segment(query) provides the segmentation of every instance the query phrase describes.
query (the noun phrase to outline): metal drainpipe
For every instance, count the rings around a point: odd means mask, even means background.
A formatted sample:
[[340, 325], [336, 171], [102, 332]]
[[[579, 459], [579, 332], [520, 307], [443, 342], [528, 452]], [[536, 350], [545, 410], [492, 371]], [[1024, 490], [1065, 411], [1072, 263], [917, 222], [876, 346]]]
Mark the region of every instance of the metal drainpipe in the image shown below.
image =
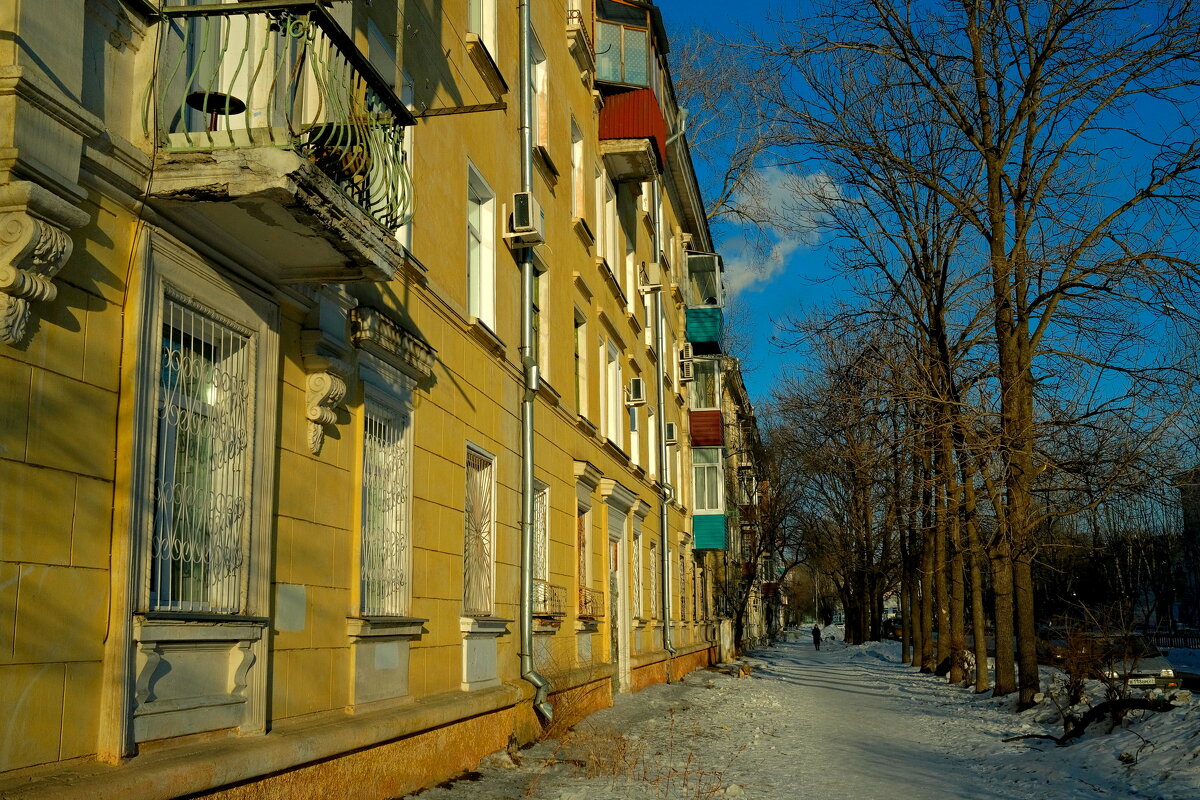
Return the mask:
[[[521, 627], [520, 650], [521, 677], [535, 687], [533, 703], [535, 710], [547, 723], [553, 719], [553, 708], [547, 699], [550, 683], [533, 668], [533, 618], [535, 542], [533, 525], [534, 507], [534, 400], [541, 382], [536, 355], [533, 351], [533, 328], [532, 311], [534, 278], [531, 246], [520, 250], [521, 278], [521, 338], [520, 351], [525, 379], [521, 411], [522, 450], [521, 583]], [[522, 191], [531, 192], [533, 188], [533, 169], [532, 100], [530, 83], [532, 26], [529, 0], [521, 0], [519, 8], [520, 24], [520, 74]]]
[[[662, 298], [666, 283], [666, 276], [661, 274], [661, 243], [659, 239], [659, 228], [663, 222], [660, 218], [654, 228], [654, 254], [660, 265], [660, 289], [655, 293], [655, 349], [659, 356], [657, 360], [657, 373], [658, 389], [657, 396], [659, 468], [661, 556], [663, 575], [661, 583], [663, 623], [663, 643], [668, 655], [666, 678], [669, 683], [671, 679], [670, 659], [678, 653], [673, 646], [670, 627], [671, 599], [670, 585], [671, 565], [669, 542], [668, 513], [669, 503], [674, 495], [673, 489], [663, 478], [668, 472], [668, 448], [666, 442], [665, 393], [665, 367], [666, 359], [663, 303]], [[653, 201], [656, 214], [660, 214], [660, 184], [657, 178], [653, 183]]]

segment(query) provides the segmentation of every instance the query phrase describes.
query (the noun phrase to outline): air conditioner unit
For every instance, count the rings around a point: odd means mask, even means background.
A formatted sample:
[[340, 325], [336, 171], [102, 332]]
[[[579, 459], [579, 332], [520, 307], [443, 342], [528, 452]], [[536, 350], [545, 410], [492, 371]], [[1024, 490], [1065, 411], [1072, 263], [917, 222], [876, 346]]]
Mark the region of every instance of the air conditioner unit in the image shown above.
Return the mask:
[[678, 432], [677, 423], [671, 422], [667, 422], [665, 426], [665, 443], [668, 445], [678, 445]]
[[691, 382], [694, 378], [693, 363], [692, 359], [683, 360], [681, 359], [679, 367], [679, 378], [681, 383]]
[[680, 353], [680, 357], [681, 361], [692, 361], [693, 357], [693, 347], [691, 343], [684, 343]]
[[645, 405], [646, 401], [645, 381], [641, 378], [633, 377], [630, 381], [627, 391], [626, 398], [626, 406], [638, 406]]
[[509, 223], [509, 232], [506, 236], [512, 243], [524, 246], [544, 243], [544, 212], [531, 192], [518, 192], [513, 194], [513, 208]]

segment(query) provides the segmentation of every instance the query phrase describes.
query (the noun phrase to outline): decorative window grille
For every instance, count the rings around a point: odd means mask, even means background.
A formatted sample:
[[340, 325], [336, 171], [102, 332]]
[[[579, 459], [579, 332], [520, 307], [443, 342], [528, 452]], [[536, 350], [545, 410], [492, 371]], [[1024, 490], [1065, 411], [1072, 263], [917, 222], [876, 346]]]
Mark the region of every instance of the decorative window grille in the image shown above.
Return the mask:
[[680, 620], [683, 621], [687, 619], [688, 610], [686, 606], [687, 600], [687, 588], [685, 564], [685, 556], [681, 552], [678, 557], [679, 563], [678, 570], [678, 583], [680, 599]]
[[534, 578], [545, 582], [549, 582], [549, 552], [550, 540], [548, 518], [549, 520], [549, 488], [544, 485], [539, 485], [534, 496], [534, 542], [535, 546], [534, 561]]
[[409, 524], [410, 447], [408, 434], [410, 423], [408, 414], [369, 400], [366, 405], [363, 453], [361, 554], [361, 611], [366, 616], [402, 616], [408, 613], [410, 543]]
[[589, 581], [588, 561], [589, 557], [588, 536], [588, 519], [587, 510], [581, 506], [577, 510], [577, 573], [579, 586], [586, 586]]
[[633, 615], [639, 618], [643, 617], [643, 599], [642, 586], [643, 582], [642, 565], [642, 533], [640, 523], [635, 521], [634, 525], [633, 540], [632, 568], [633, 576]]
[[489, 617], [494, 613], [493, 575], [494, 571], [494, 461], [490, 456], [468, 449], [466, 462], [464, 577], [464, 616]]
[[202, 307], [169, 297], [163, 301], [157, 412], [157, 436], [153, 476], [153, 528], [150, 565], [149, 610], [233, 614], [244, 610], [249, 516], [250, 445], [254, 434], [252, 377], [255, 373], [254, 342], [250, 332]]
[[658, 600], [659, 588], [658, 586], [659, 566], [656, 543], [652, 541], [650, 544], [650, 554], [651, 563], [649, 587], [650, 603], [650, 614], [652, 618], [658, 617]]

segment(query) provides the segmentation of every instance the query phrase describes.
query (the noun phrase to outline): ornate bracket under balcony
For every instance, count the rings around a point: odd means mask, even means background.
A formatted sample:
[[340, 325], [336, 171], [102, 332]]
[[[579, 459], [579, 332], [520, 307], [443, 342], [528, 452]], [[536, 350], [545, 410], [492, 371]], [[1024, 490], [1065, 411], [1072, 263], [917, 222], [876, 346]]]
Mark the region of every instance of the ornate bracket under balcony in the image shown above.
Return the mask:
[[30, 303], [55, 300], [58, 290], [52, 280], [62, 267], [72, 250], [72, 242], [63, 229], [22, 212], [12, 212], [0, 215], [0, 342], [16, 345], [23, 341], [30, 312]]
[[317, 305], [312, 309], [308, 326], [301, 333], [302, 362], [306, 375], [306, 394], [305, 411], [308, 424], [308, 446], [313, 455], [320, 455], [327, 427], [335, 425], [337, 421], [337, 411], [346, 396], [348, 378], [352, 370], [345, 360], [350, 351], [346, 338], [349, 315], [358, 302], [345, 292], [334, 287], [328, 287], [316, 294]]
[[436, 350], [412, 333], [404, 329], [378, 309], [362, 306], [351, 311], [351, 337], [355, 346], [375, 356], [419, 382], [429, 377], [436, 359]]

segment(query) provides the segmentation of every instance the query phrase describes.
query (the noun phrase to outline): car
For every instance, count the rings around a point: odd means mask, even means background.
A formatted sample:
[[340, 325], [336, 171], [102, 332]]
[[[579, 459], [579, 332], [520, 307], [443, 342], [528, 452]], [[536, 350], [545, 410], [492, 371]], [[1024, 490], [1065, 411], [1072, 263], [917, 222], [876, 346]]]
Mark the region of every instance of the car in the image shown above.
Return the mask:
[[1168, 691], [1181, 688], [1181, 682], [1169, 660], [1159, 649], [1143, 637], [1135, 635], [1085, 635], [1072, 638], [1072, 646], [1088, 667], [1089, 676], [1111, 683], [1118, 683], [1133, 687]]
[[903, 620], [898, 616], [884, 620], [881, 625], [880, 634], [883, 639], [898, 641], [902, 639], [903, 633]]

